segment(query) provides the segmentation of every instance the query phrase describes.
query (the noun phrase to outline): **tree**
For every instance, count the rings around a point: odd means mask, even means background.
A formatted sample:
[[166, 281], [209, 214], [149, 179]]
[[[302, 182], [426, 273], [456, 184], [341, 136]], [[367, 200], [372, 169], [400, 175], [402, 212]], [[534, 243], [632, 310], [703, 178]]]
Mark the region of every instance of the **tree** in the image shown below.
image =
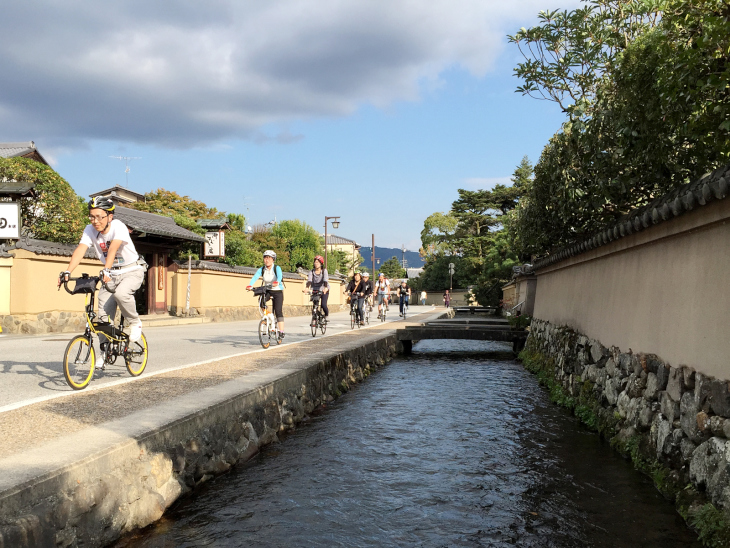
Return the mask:
[[448, 213], [437, 212], [430, 215], [424, 222], [424, 228], [421, 232], [421, 240], [422, 244], [421, 255], [425, 257], [430, 254], [437, 253], [451, 253], [452, 249], [450, 243], [450, 238], [452, 237], [457, 225], [457, 219]]
[[601, 81], [611, 70], [618, 54], [647, 29], [656, 25], [660, 19], [663, 0], [587, 0], [586, 6], [570, 11], [541, 11], [538, 15], [540, 25], [527, 29], [521, 28], [514, 36], [508, 36], [509, 41], [516, 44], [525, 59], [523, 63], [518, 64], [513, 73], [524, 82], [516, 91], [535, 98], [556, 102], [566, 113], [580, 115], [589, 110]]
[[382, 264], [378, 272], [379, 273], [383, 273], [386, 277], [390, 279], [397, 278], [406, 278], [406, 270], [402, 268], [400, 261], [399, 261], [395, 255]]
[[589, 111], [573, 113], [546, 146], [535, 169], [535, 178], [520, 206], [515, 219], [515, 242], [522, 254], [543, 255], [563, 246], [580, 242], [613, 223], [633, 209], [644, 206], [656, 198], [730, 161], [730, 94], [727, 84], [730, 74], [728, 55], [730, 43], [730, 7], [721, 0], [672, 0], [666, 3], [661, 20], [636, 32], [612, 61], [611, 68], [595, 86]]
[[313, 227], [299, 220], [286, 220], [278, 223], [272, 228], [271, 232], [274, 237], [279, 239], [282, 243], [287, 255], [286, 268], [285, 263], [277, 258], [277, 262], [284, 270], [293, 272], [296, 271], [297, 265], [302, 265], [306, 267], [313, 264], [314, 257], [322, 252], [319, 234]]
[[88, 210], [85, 200], [77, 195], [66, 180], [48, 166], [33, 160], [24, 158], [0, 158], [0, 181], [4, 179], [30, 183], [34, 185], [30, 195], [20, 198], [21, 232], [31, 237], [43, 240], [65, 243], [77, 243], [88, 221]]
[[194, 200], [187, 196], [181, 196], [176, 192], [158, 188], [157, 191], [145, 193], [146, 202], [137, 202], [130, 205], [135, 209], [167, 216], [184, 215], [196, 220], [201, 219], [213, 219], [224, 218], [225, 214], [219, 211], [215, 208], [210, 208], [204, 203], [200, 201]]

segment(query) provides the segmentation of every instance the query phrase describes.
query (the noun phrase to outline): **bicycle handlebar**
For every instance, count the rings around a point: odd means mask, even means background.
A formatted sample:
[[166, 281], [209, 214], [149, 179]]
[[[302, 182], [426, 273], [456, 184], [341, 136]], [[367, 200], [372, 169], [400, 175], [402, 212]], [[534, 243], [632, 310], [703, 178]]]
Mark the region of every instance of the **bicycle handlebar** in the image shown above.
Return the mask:
[[[68, 277], [68, 279], [62, 278], [62, 284], [67, 293], [73, 295], [73, 293], [68, 287], [68, 283], [73, 281], [74, 282], [81, 279], [90, 279], [95, 280], [95, 289], [97, 284], [101, 281], [103, 287], [109, 291], [107, 284], [103, 282], [99, 276], [83, 276], [81, 277]], [[60, 286], [58, 289], [60, 290]]]

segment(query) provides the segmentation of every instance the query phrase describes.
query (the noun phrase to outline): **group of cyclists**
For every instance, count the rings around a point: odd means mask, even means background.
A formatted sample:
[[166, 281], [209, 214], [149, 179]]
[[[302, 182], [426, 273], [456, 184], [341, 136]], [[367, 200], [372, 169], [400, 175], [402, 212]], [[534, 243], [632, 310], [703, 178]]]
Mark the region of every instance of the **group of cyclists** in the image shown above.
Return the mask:
[[[140, 339], [142, 332], [141, 320], [136, 310], [134, 294], [142, 284], [147, 265], [137, 252], [131, 239], [128, 227], [118, 220], [114, 219], [115, 205], [109, 197], [94, 197], [88, 204], [89, 221], [65, 271], [61, 272], [58, 279], [59, 288], [64, 281], [68, 281], [72, 272], [80, 263], [89, 247], [93, 247], [104, 267], [99, 274], [104, 283], [98, 294], [99, 319], [104, 322], [114, 318], [118, 304], [130, 325], [130, 343]], [[388, 307], [391, 297], [390, 281], [381, 272], [375, 282], [370, 281], [369, 272], [355, 272], [345, 289], [357, 311], [357, 321], [364, 326], [364, 305], [373, 307], [377, 301], [379, 319], [384, 307]], [[284, 285], [282, 268], [275, 264], [277, 254], [272, 250], [266, 250], [263, 254], [263, 265], [256, 272], [245, 289], [250, 291], [259, 279], [271, 287], [270, 293], [280, 336], [284, 338], [283, 293]], [[329, 276], [322, 256], [318, 255], [314, 258], [312, 269], [308, 272], [305, 292], [315, 291], [320, 293], [320, 305], [327, 321], [328, 314]], [[401, 317], [410, 297], [411, 292], [404, 280], [397, 289]]]

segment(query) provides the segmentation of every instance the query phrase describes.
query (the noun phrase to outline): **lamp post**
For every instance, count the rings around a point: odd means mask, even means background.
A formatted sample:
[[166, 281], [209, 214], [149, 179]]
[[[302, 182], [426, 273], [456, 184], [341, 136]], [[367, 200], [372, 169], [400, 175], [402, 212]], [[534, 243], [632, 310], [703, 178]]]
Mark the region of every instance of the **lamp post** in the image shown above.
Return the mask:
[[325, 240], [324, 245], [325, 249], [325, 253], [324, 257], [325, 261], [324, 267], [326, 270], [327, 266], [328, 257], [327, 248], [328, 243], [327, 240], [327, 222], [332, 219], [332, 226], [335, 230], [339, 227], [339, 216], [335, 216], [331, 217], [325, 216], [325, 221], [324, 225], [325, 231]]

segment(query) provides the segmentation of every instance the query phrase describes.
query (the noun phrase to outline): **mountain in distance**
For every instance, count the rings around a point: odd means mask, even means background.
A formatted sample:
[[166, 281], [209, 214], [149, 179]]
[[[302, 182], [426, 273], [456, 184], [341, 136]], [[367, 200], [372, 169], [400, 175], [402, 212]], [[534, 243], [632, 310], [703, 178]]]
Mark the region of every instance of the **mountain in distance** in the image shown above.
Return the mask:
[[[376, 245], [375, 248], [376, 252], [375, 257], [380, 259], [380, 264], [395, 256], [400, 262], [403, 258], [403, 253], [401, 249], [397, 248], [383, 248]], [[405, 257], [408, 268], [420, 268], [424, 266], [424, 262], [417, 250], [413, 251], [405, 250]], [[371, 247], [363, 247], [358, 251], [363, 258], [363, 261], [360, 265], [361, 268], [367, 268], [369, 271], [372, 267], [371, 252]], [[376, 262], [376, 269], [380, 266]]]

